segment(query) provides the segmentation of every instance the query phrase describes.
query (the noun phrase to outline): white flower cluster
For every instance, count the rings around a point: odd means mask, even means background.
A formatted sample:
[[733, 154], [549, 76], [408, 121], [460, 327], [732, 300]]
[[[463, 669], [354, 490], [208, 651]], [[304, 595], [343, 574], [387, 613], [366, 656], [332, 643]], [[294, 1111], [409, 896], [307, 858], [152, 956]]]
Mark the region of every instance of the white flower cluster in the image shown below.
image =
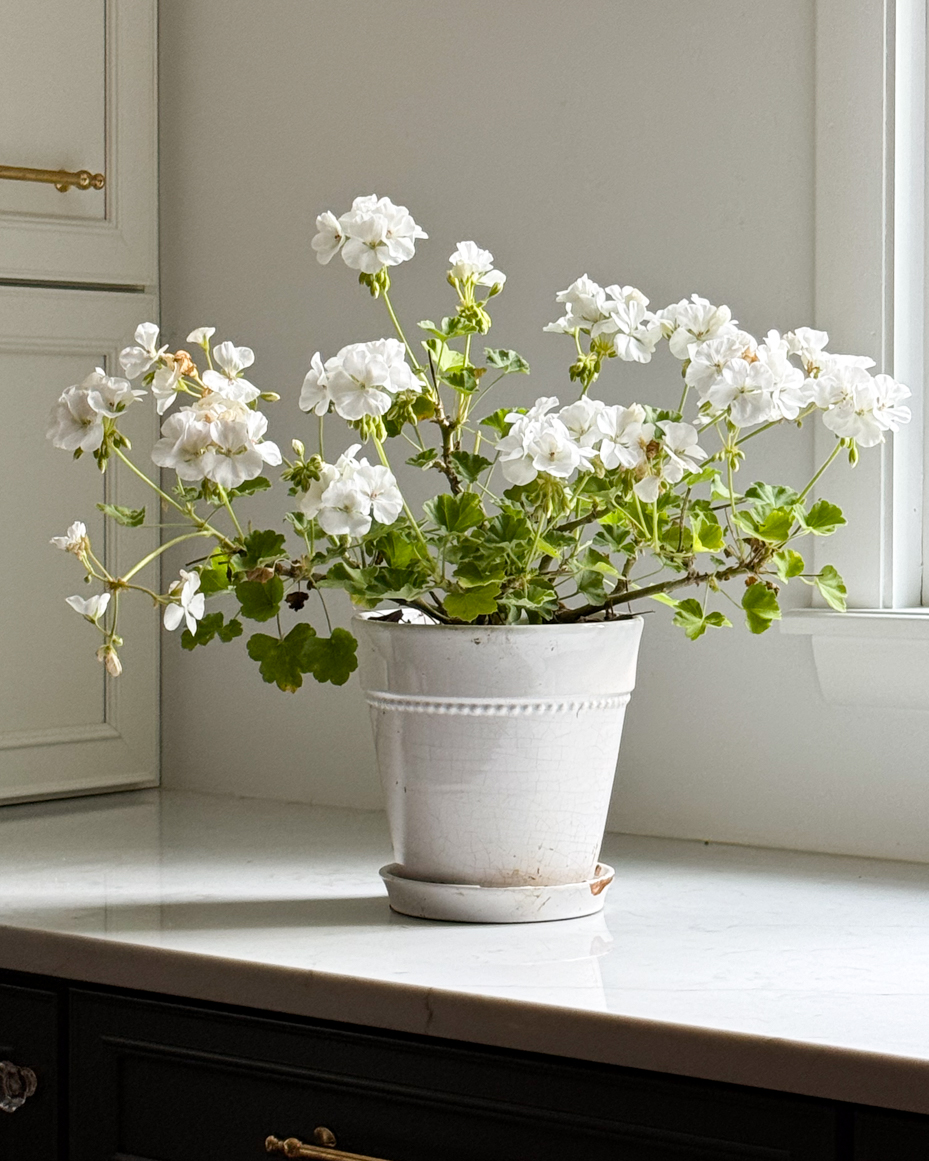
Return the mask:
[[662, 326], [658, 316], [647, 310], [649, 300], [635, 287], [614, 285], [602, 288], [585, 274], [565, 290], [556, 294], [556, 301], [566, 305], [566, 314], [560, 319], [546, 326], [544, 331], [556, 333], [574, 333], [581, 331], [611, 344], [617, 356], [623, 360], [644, 363], [649, 362], [662, 335]]
[[585, 397], [553, 414], [560, 401], [554, 397], [542, 397], [525, 414], [512, 412], [505, 418], [513, 426], [496, 444], [504, 477], [512, 484], [528, 484], [541, 472], [566, 480], [577, 470], [589, 470], [596, 454], [607, 471], [619, 468], [633, 471], [637, 477], [633, 487], [637, 496], [648, 503], [657, 500], [662, 482], [677, 483], [688, 473], [695, 471], [707, 455], [697, 444], [697, 431], [691, 424], [667, 422], [658, 427], [646, 421], [646, 413], [642, 405], [608, 406], [601, 401]]
[[461, 241], [448, 260], [451, 264], [450, 276], [460, 282], [491, 287], [502, 287], [506, 280], [506, 275], [494, 268], [492, 253], [479, 247], [472, 241]]
[[277, 444], [263, 439], [268, 423], [266, 416], [238, 401], [210, 391], [190, 406], [179, 409], [168, 417], [161, 428], [162, 437], [154, 446], [151, 459], [160, 467], [173, 469], [181, 480], [192, 482], [208, 479], [226, 489], [232, 489], [261, 474], [264, 464], [281, 465], [282, 457]]
[[373, 520], [385, 525], [394, 524], [403, 508], [403, 500], [395, 478], [387, 467], [369, 464], [365, 457], [359, 461], [354, 458], [362, 445], [354, 444], [333, 465], [324, 463], [320, 470], [320, 478], [312, 483], [300, 502], [301, 511], [308, 517], [315, 518], [324, 532], [332, 536], [361, 537], [369, 531]]
[[316, 218], [317, 233], [311, 243], [320, 264], [326, 264], [340, 251], [346, 266], [367, 274], [376, 274], [384, 267], [397, 265], [414, 257], [416, 239], [429, 237], [415, 222], [405, 206], [396, 206], [388, 199], [370, 195], [354, 199], [352, 209], [338, 218], [328, 210]]
[[[875, 363], [867, 357], [827, 354], [828, 334], [803, 327], [784, 336], [772, 330], [759, 345], [753, 337], [726, 322], [712, 338], [690, 343], [686, 382], [697, 390], [706, 421], [725, 413], [738, 428], [782, 420], [794, 420], [811, 404], [822, 411], [825, 425], [841, 438], [854, 438], [862, 448], [882, 443], [887, 431], [895, 431], [910, 420], [910, 411], [902, 402], [911, 395], [908, 388], [885, 375], [872, 376], [868, 371]], [[791, 356], [799, 356], [801, 367], [791, 362]]]
[[108, 376], [104, 370], [98, 367], [79, 384], [68, 387], [62, 394], [50, 413], [47, 436], [56, 447], [71, 451], [95, 451], [101, 446], [104, 436], [104, 417], [115, 418], [123, 412], [127, 406], [146, 393], [140, 390], [134, 390], [126, 379]]
[[180, 569], [180, 579], [172, 583], [168, 590], [169, 595], [177, 602], [166, 605], [163, 616], [165, 628], [170, 631], [174, 630], [184, 621], [191, 634], [196, 634], [198, 621], [205, 615], [205, 595], [198, 591], [202, 579], [197, 572]]
[[325, 415], [332, 406], [338, 415], [347, 420], [357, 420], [365, 416], [380, 416], [388, 412], [396, 392], [421, 388], [405, 359], [404, 346], [398, 340], [389, 338], [363, 343], [350, 344], [323, 363], [319, 351], [314, 354], [301, 391], [299, 405], [302, 411]]

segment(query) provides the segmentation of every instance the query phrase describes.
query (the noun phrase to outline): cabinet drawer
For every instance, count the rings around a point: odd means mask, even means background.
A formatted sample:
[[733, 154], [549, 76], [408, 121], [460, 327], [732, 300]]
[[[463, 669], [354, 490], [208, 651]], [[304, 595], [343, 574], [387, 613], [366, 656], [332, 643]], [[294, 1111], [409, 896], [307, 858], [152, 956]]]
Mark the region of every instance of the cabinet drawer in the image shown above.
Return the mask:
[[48, 1161], [59, 1156], [58, 1083], [58, 998], [53, 992], [0, 983], [0, 1060], [31, 1068], [37, 1076], [36, 1092], [14, 1113], [0, 1112], [0, 1161]]
[[929, 1157], [929, 1118], [918, 1115], [879, 1110], [862, 1110], [855, 1113], [855, 1161], [923, 1161]]
[[363, 1031], [79, 991], [72, 993], [71, 1161], [131, 1158], [135, 1161], [259, 1161], [267, 1135], [310, 1141], [317, 1125], [334, 1131], [338, 1149], [396, 1161], [558, 1161], [573, 1155], [587, 1161], [710, 1161], [836, 1161], [834, 1110], [819, 1102], [624, 1070]]

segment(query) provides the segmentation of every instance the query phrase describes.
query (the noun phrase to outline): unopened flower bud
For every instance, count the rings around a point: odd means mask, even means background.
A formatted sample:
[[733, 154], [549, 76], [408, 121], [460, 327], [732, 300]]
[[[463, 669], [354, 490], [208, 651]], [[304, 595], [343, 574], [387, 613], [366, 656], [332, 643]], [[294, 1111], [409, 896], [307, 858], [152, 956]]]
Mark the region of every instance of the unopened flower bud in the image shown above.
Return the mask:
[[104, 644], [97, 649], [96, 653], [96, 657], [104, 666], [108, 674], [114, 678], [119, 676], [122, 672], [122, 666], [117, 654], [116, 649], [110, 644]]
[[278, 393], [272, 392], [261, 392], [259, 397], [264, 401], [273, 403], [279, 401], [281, 397]]
[[305, 446], [303, 442], [297, 439], [293, 439], [291, 445], [294, 452], [298, 457], [303, 458], [305, 457]]

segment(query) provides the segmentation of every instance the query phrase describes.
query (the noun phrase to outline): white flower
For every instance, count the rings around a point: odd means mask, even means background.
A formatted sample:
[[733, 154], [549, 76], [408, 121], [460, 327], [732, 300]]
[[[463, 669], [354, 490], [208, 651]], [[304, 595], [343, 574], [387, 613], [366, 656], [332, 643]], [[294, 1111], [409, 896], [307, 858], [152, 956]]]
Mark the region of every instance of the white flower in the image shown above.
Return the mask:
[[738, 331], [732, 334], [698, 343], [691, 343], [688, 349], [689, 363], [685, 376], [685, 380], [688, 386], [695, 387], [703, 400], [710, 389], [721, 381], [723, 370], [728, 363], [737, 358], [749, 358], [754, 355], [757, 345], [753, 337], [746, 332]]
[[95, 656], [104, 666], [107, 672], [110, 676], [117, 677], [121, 675], [123, 668], [115, 648], [111, 643], [105, 643], [97, 649]]
[[110, 600], [110, 593], [104, 593], [85, 598], [76, 595], [66, 598], [66, 602], [70, 607], [90, 621], [97, 624], [100, 618], [104, 615]]
[[616, 355], [624, 361], [649, 362], [662, 335], [661, 324], [656, 315], [647, 310], [648, 300], [636, 287], [612, 285], [605, 289], [606, 298], [602, 309], [607, 313], [607, 317], [594, 324], [590, 333], [595, 337], [603, 334], [612, 338]]
[[83, 522], [77, 521], [70, 525], [65, 535], [51, 538], [50, 543], [56, 547], [65, 551], [71, 552], [78, 556], [82, 555], [87, 549], [87, 534], [86, 527]]
[[236, 415], [231, 411], [227, 411], [211, 422], [209, 428], [211, 442], [205, 450], [202, 460], [202, 472], [204, 477], [213, 481], [228, 490], [238, 487], [243, 483], [260, 475], [265, 463], [276, 466], [283, 462], [278, 444], [262, 439], [268, 427], [267, 418], [260, 412], [248, 410], [242, 415]]
[[330, 211], [326, 211], [317, 217], [316, 221], [317, 233], [312, 240], [311, 245], [316, 254], [318, 263], [326, 265], [340, 249], [345, 239], [342, 228], [337, 218]]
[[102, 445], [104, 431], [102, 415], [90, 404], [88, 391], [79, 386], [71, 386], [63, 393], [51, 411], [47, 429], [47, 437], [56, 447], [71, 451], [94, 451]]
[[594, 447], [602, 438], [603, 433], [598, 425], [598, 417], [604, 408], [604, 402], [585, 396], [575, 402], [561, 409], [558, 416], [569, 432], [573, 440], [582, 448]]
[[365, 415], [380, 416], [389, 410], [395, 392], [412, 388], [414, 383], [411, 371], [405, 361], [403, 345], [393, 338], [355, 344], [342, 348], [333, 360], [327, 360], [325, 367], [325, 385], [337, 413], [344, 419], [356, 420]]
[[884, 442], [884, 427], [877, 416], [878, 396], [874, 380], [868, 375], [868, 381], [855, 386], [851, 394], [839, 401], [823, 414], [823, 424], [841, 438], [854, 439], [861, 447], [871, 447]]
[[394, 476], [385, 466], [377, 465], [372, 466], [362, 460], [352, 479], [353, 484], [368, 500], [374, 519], [383, 524], [389, 525], [395, 522], [403, 508], [402, 496]]
[[204, 454], [211, 443], [210, 422], [202, 417], [192, 408], [183, 408], [166, 419], [161, 429], [162, 438], [155, 443], [150, 457], [158, 467], [173, 469], [181, 480], [192, 482], [203, 479]]
[[216, 328], [212, 327], [199, 327], [190, 332], [187, 337], [186, 341], [205, 347], [215, 333]]
[[123, 349], [119, 357], [120, 365], [129, 379], [134, 379], [148, 371], [167, 350], [167, 345], [156, 349], [159, 332], [159, 327], [152, 323], [142, 323], [135, 331], [136, 346]]
[[789, 361], [789, 341], [774, 330], [768, 332], [764, 341], [757, 349], [757, 359], [771, 371], [773, 379], [772, 396], [773, 418], [796, 419], [800, 413], [812, 400], [813, 393], [810, 380], [806, 379], [802, 371]]
[[493, 256], [489, 251], [482, 249], [473, 241], [461, 241], [450, 257], [451, 268], [450, 272], [451, 276], [461, 281], [472, 281], [476, 284], [485, 286], [504, 285], [507, 276], [493, 267]]
[[330, 484], [344, 478], [351, 478], [360, 465], [354, 458], [362, 446], [359, 444], [353, 444], [343, 453], [335, 465], [325, 463], [320, 467], [320, 480], [313, 481], [300, 502], [301, 511], [310, 518], [316, 518], [323, 505], [322, 498]]
[[901, 403], [912, 395], [910, 389], [887, 375], [879, 374], [874, 379], [877, 396], [875, 414], [878, 420], [885, 429], [896, 432], [900, 426], [909, 423], [911, 419], [911, 410]]
[[197, 591], [200, 585], [200, 575], [196, 572], [190, 572], [180, 569], [180, 580], [173, 582], [168, 592], [178, 601], [166, 606], [164, 612], [164, 624], [166, 629], [173, 632], [185, 619], [187, 628], [191, 634], [196, 634], [198, 621], [203, 617], [205, 609], [205, 595]]
[[180, 382], [181, 375], [179, 364], [172, 359], [170, 365], [162, 367], [155, 371], [151, 387], [153, 396], [156, 401], [156, 410], [159, 415], [163, 415], [175, 400]]
[[339, 479], [329, 485], [322, 497], [322, 505], [317, 518], [320, 526], [328, 535], [337, 536], [345, 535], [356, 537], [364, 535], [371, 528], [371, 501], [353, 480]]
[[596, 324], [609, 318], [605, 291], [585, 274], [566, 289], [556, 294], [556, 302], [567, 304], [567, 312], [564, 317], [544, 327], [543, 331], [555, 333], [572, 333], [578, 329], [589, 333]]
[[247, 380], [241, 377], [241, 372], [254, 363], [254, 353], [249, 347], [237, 347], [228, 340], [213, 349], [213, 358], [223, 371], [208, 370], [203, 372], [202, 379], [205, 386], [229, 399], [244, 403], [252, 402], [260, 396], [260, 390]]
[[700, 463], [707, 458], [707, 453], [697, 445], [698, 434], [695, 428], [687, 423], [667, 422], [663, 424], [664, 434], [661, 444], [665, 453], [661, 468], [661, 478], [671, 483], [678, 483], [684, 475], [696, 471]]
[[531, 482], [541, 472], [566, 480], [576, 469], [586, 470], [594, 453], [591, 446], [582, 447], [573, 439], [569, 430], [560, 418], [548, 413], [559, 405], [557, 397], [541, 397], [525, 415], [514, 411], [505, 417], [511, 426], [506, 436], [496, 443], [504, 476], [510, 484], [525, 484]]
[[414, 221], [406, 207], [396, 206], [387, 198], [377, 199], [374, 194], [361, 198], [356, 198], [350, 211], [338, 220], [345, 237], [341, 252], [347, 266], [373, 275], [383, 267], [398, 265], [414, 256], [416, 239], [428, 236]]
[[647, 474], [633, 484], [633, 491], [641, 500], [647, 503], [652, 503], [657, 500], [660, 493], [661, 478], [660, 475]]
[[88, 401], [93, 408], [102, 415], [113, 418], [120, 414], [131, 403], [145, 395], [144, 390], [134, 390], [127, 379], [108, 376], [104, 370], [98, 367], [81, 382], [81, 389], [87, 391]]
[[[320, 353], [316, 352], [312, 357], [310, 370], [306, 374], [302, 387], [298, 405], [304, 412], [315, 412], [319, 417], [327, 413], [332, 402], [325, 370]], [[337, 360], [329, 360], [333, 365], [333, 370], [337, 364]]]
[[706, 299], [694, 294], [690, 301], [683, 300], [658, 312], [657, 316], [661, 323], [663, 332], [668, 339], [671, 352], [680, 360], [688, 358], [690, 344], [735, 333], [736, 328], [728, 306], [715, 306]]
[[598, 427], [603, 436], [599, 454], [604, 467], [610, 470], [620, 467], [631, 469], [640, 467], [646, 460], [646, 447], [654, 440], [655, 426], [645, 422], [645, 410], [641, 405], [633, 404], [627, 408], [617, 405], [604, 408], [598, 417]]
[[748, 362], [744, 359], [731, 360], [724, 368], [720, 380], [707, 393], [706, 399], [716, 411], [728, 411], [732, 423], [741, 428], [766, 422], [776, 416], [773, 402], [774, 376], [768, 367], [761, 361]]
[[829, 340], [828, 332], [802, 327], [795, 331], [786, 333], [785, 337], [790, 355], [799, 355], [806, 374], [810, 376], [822, 370], [829, 357], [825, 352], [825, 348]]

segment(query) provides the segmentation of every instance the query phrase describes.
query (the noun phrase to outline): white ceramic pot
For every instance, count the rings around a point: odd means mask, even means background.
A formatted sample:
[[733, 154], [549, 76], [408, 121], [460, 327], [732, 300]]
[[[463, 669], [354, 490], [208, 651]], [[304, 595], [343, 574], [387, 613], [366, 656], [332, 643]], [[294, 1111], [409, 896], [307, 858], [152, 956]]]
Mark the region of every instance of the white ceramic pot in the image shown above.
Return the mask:
[[572, 625], [448, 626], [393, 623], [362, 615], [355, 619], [361, 682], [371, 710], [378, 766], [384, 791], [396, 861], [384, 873], [394, 909], [427, 917], [500, 921], [560, 918], [599, 910], [610, 875], [597, 863], [616, 766], [626, 705], [634, 685], [642, 618]]

